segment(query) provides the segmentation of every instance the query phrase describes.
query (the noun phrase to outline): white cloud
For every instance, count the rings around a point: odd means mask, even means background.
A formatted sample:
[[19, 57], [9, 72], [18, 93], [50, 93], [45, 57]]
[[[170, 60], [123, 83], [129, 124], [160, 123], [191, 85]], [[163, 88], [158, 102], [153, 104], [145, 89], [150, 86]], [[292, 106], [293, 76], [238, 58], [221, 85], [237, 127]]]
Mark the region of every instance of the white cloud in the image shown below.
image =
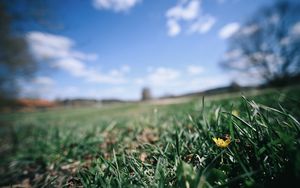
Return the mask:
[[221, 28], [221, 30], [219, 32], [219, 37], [223, 39], [225, 39], [229, 38], [235, 33], [239, 30], [240, 26], [239, 23], [235, 22], [231, 23], [230, 23]]
[[241, 28], [240, 32], [242, 33], [240, 34], [247, 35], [251, 35], [258, 31], [259, 30], [259, 26], [255, 24], [251, 24], [253, 25], [244, 26], [246, 27]]
[[[160, 68], [157, 68], [152, 74], [156, 74], [155, 82], [151, 82], [149, 79], [150, 74], [146, 78], [141, 80], [142, 82], [138, 85], [146, 85], [151, 88], [152, 93], [156, 96], [162, 96], [166, 94], [178, 95], [187, 93], [192, 92], [200, 91], [216, 87], [225, 86], [229, 84], [231, 79], [229, 75], [221, 74], [208, 76], [186, 77], [181, 76], [180, 71], [174, 69], [168, 68], [162, 68], [164, 69], [168, 70], [169, 74], [169, 77], [167, 79], [159, 73], [157, 73]], [[197, 73], [201, 71], [196, 71]], [[170, 76], [174, 74], [175, 76]], [[160, 71], [163, 72], [165, 71]]]
[[54, 85], [55, 82], [54, 81], [52, 78], [43, 76], [39, 76], [35, 78], [31, 81], [35, 84], [44, 85]]
[[60, 60], [59, 60], [54, 63], [53, 66], [61, 69], [67, 72], [76, 77], [83, 78], [88, 82], [99, 83], [115, 84], [119, 84], [127, 82], [127, 81], [123, 72], [119, 70], [115, 69], [112, 70], [105, 74], [105, 73], [98, 72], [91, 68], [87, 67], [86, 67], [84, 63], [75, 59], [69, 58], [65, 58]]
[[230, 51], [229, 51], [224, 54], [223, 59], [226, 60], [230, 60], [234, 59], [239, 58], [242, 54], [243, 53], [241, 49], [235, 49]]
[[38, 54], [37, 57], [41, 59], [54, 58], [60, 58], [64, 57], [69, 56], [70, 52], [69, 50], [73, 45], [73, 41], [69, 40], [68, 38], [40, 32], [29, 32], [26, 37], [28, 41], [31, 46], [32, 51], [36, 54]]
[[300, 22], [298, 22], [296, 23], [290, 28], [289, 35], [282, 38], [281, 37], [280, 43], [282, 46], [286, 46], [293, 42], [295, 38], [296, 40], [300, 35]]
[[198, 15], [200, 6], [200, 1], [198, 0], [191, 0], [185, 6], [181, 4], [176, 5], [176, 6], [169, 9], [166, 14], [167, 18], [169, 18], [177, 20], [191, 20], [195, 19]]
[[92, 89], [87, 92], [87, 94], [89, 97], [104, 98], [110, 98], [108, 99], [115, 98], [120, 98], [122, 99], [121, 95], [126, 95], [126, 88], [122, 87], [112, 87], [108, 89]]
[[187, 73], [191, 75], [198, 75], [204, 71], [204, 68], [200, 66], [193, 65], [189, 65], [187, 68]]
[[192, 33], [196, 32], [201, 33], [205, 33], [209, 31], [213, 26], [216, 22], [216, 19], [214, 17], [210, 16], [205, 16], [207, 17], [202, 17], [195, 22], [190, 26], [190, 32]]
[[291, 34], [296, 35], [300, 35], [300, 22], [298, 22], [292, 27], [291, 32]]
[[50, 48], [51, 47], [57, 49], [69, 49], [72, 45], [73, 47], [74, 42], [68, 38], [61, 36], [51, 34], [47, 33], [37, 32], [38, 31], [28, 32], [27, 36], [31, 41], [37, 44], [42, 44], [46, 42]]
[[202, 0], [179, 0], [176, 6], [173, 7], [167, 10], [166, 15], [167, 21], [168, 35], [172, 37], [177, 36], [181, 32], [183, 28], [187, 27], [187, 32], [190, 33], [195, 33], [195, 32], [203, 34], [209, 31], [212, 27], [215, 24], [216, 20], [213, 16], [207, 14], [203, 14], [201, 10], [201, 6]]
[[199, 77], [190, 80], [188, 85], [186, 85], [186, 92], [189, 91], [201, 91], [214, 88], [228, 85], [231, 79], [231, 76], [228, 74], [217, 74], [219, 75], [215, 75]]
[[280, 41], [280, 45], [285, 46], [289, 45], [291, 41], [291, 37], [283, 37]]
[[65, 96], [63, 97], [68, 97], [74, 95], [76, 93], [81, 93], [79, 92], [83, 90], [75, 86], [68, 86], [64, 88], [64, 92], [59, 92], [58, 91], [57, 96], [62, 97], [63, 94]]
[[156, 69], [148, 75], [147, 80], [148, 81], [150, 85], [162, 85], [169, 84], [171, 82], [176, 80], [180, 76], [180, 72], [177, 70], [169, 68], [161, 67], [160, 67]]
[[120, 69], [121, 72], [124, 73], [129, 73], [131, 71], [131, 67], [128, 65], [123, 65]]
[[114, 75], [110, 73], [111, 74], [105, 74], [92, 71], [89, 74], [88, 78], [87, 76], [87, 81], [92, 82], [99, 83], [116, 84], [122, 84], [127, 82], [128, 81], [123, 74]]
[[75, 51], [74, 50], [71, 54], [71, 56], [72, 56], [81, 60], [92, 61], [94, 61], [98, 59], [98, 55], [96, 54], [89, 54], [81, 52]]
[[110, 77], [115, 77], [115, 78], [119, 77], [120, 78], [125, 76], [125, 74], [129, 73], [131, 68], [127, 65], [124, 65], [119, 68], [121, 69], [113, 69], [109, 71], [108, 75], [112, 76]]
[[66, 37], [62, 36], [39, 32], [34, 31], [27, 34], [27, 39], [31, 48], [33, 55], [39, 60], [45, 60], [49, 63], [50, 67], [57, 68], [63, 70], [76, 77], [83, 78], [85, 81], [90, 82], [100, 83], [115, 84], [125, 83], [126, 81], [125, 74], [130, 71], [130, 67], [125, 65], [118, 69], [107, 72], [109, 73], [104, 73], [96, 70], [92, 67], [88, 67], [84, 61], [89, 61], [98, 59], [96, 54], [89, 54], [74, 50], [75, 42], [70, 39]]
[[145, 79], [142, 78], [138, 78], [134, 80], [134, 83], [138, 85], [142, 85], [145, 84]]
[[[198, 91], [215, 87], [219, 86], [223, 86], [229, 84], [230, 79], [225, 75], [219, 76], [221, 75], [207, 76], [199, 76], [204, 70], [204, 68], [200, 66], [194, 65], [188, 65], [184, 71], [184, 72], [177, 69], [172, 68], [168, 67], [157, 67], [152, 69], [146, 76], [142, 78], [138, 78], [134, 80], [134, 83], [139, 86], [146, 86], [150, 87], [154, 96], [161, 96], [167, 94], [176, 94], [174, 95], [186, 93], [193, 91]], [[191, 76], [183, 76], [184, 73]], [[195, 77], [195, 75], [199, 75]]]
[[139, 78], [134, 79], [134, 84], [139, 85], [147, 86], [157, 90], [162, 89], [160, 90], [170, 89], [170, 87], [172, 87], [177, 86], [180, 81], [181, 72], [178, 70], [172, 68], [164, 67], [159, 67], [155, 68], [152, 68], [145, 77]]
[[35, 31], [34, 31], [27, 33], [26, 37], [34, 54], [37, 58], [41, 59], [56, 58], [61, 58], [72, 57], [77, 58], [83, 60], [95, 60], [99, 57], [96, 54], [80, 52], [72, 49], [75, 44], [74, 41], [66, 37], [52, 34]]
[[116, 77], [116, 76], [120, 76], [122, 73], [118, 70], [114, 69], [110, 71], [109, 74], [110, 75]]
[[177, 35], [181, 32], [181, 27], [178, 22], [179, 21], [173, 20], [175, 19], [171, 19], [167, 21], [168, 33], [169, 36], [173, 37]]
[[102, 10], [100, 9], [112, 10], [116, 12], [127, 11], [136, 5], [138, 3], [142, 1], [140, 0], [93, 0], [93, 4], [94, 8], [98, 9]]
[[29, 83], [23, 80], [20, 80], [21, 90], [21, 97], [34, 97], [34, 98], [43, 96], [52, 92], [55, 85], [55, 81], [52, 78], [44, 76], [38, 76], [30, 81]]
[[67, 72], [68, 72], [74, 76], [80, 77], [88, 75], [88, 72], [84, 64], [80, 61], [74, 58], [63, 58], [58, 60], [57, 60], [53, 62], [51, 66], [57, 68], [64, 70]]
[[210, 89], [216, 87], [225, 86], [229, 84], [232, 79], [230, 74], [216, 74], [208, 76], [204, 75], [199, 75], [204, 71], [203, 67], [196, 65], [188, 65], [185, 70], [181, 70], [169, 67], [155, 67], [151, 68], [151, 71], [147, 73], [144, 77], [134, 79], [132, 84], [136, 84], [134, 88], [142, 87], [146, 86], [150, 88], [153, 96], [158, 97], [163, 96], [169, 94], [176, 95], [205, 90]]

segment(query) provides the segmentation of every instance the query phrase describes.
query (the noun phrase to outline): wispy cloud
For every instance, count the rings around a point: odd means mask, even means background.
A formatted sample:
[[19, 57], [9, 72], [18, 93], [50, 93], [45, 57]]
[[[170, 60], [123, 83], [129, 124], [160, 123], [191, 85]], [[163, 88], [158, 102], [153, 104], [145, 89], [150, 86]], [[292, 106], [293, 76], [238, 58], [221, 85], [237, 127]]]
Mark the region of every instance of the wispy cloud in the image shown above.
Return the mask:
[[241, 49], [234, 49], [230, 51], [229, 51], [224, 54], [223, 58], [225, 61], [228, 60], [233, 60], [242, 56], [243, 53]]
[[300, 36], [300, 21], [296, 23], [291, 29], [291, 33], [292, 35], [296, 35]]
[[253, 24], [245, 26], [240, 29], [240, 34], [247, 35], [251, 35], [258, 31], [259, 30], [259, 26], [256, 24]]
[[257, 24], [253, 24], [242, 26], [240, 26], [240, 24], [236, 22], [232, 22], [232, 23], [227, 24], [220, 29], [219, 33], [219, 37], [223, 39], [227, 39], [231, 37], [236, 34], [241, 35], [245, 35], [245, 36], [254, 34], [256, 32], [259, 30], [259, 26]]
[[145, 77], [142, 77], [134, 79], [134, 84], [140, 86], [146, 86], [151, 88], [154, 92], [156, 96], [162, 95], [164, 93], [172, 93], [171, 91], [178, 87], [182, 81], [181, 79], [182, 77], [182, 72], [179, 70], [173, 68], [167, 67], [155, 67], [157, 68], [152, 68], [147, 74]]
[[30, 83], [30, 84], [23, 82], [25, 81], [20, 80], [21, 88], [21, 97], [38, 97], [43, 96], [52, 92], [56, 83], [55, 82], [52, 78], [44, 76], [37, 76], [37, 77], [31, 80]]
[[85, 93], [85, 97], [92, 98], [100, 98], [113, 99], [111, 98], [123, 99], [122, 96], [124, 96], [124, 95], [128, 97], [125, 93], [129, 91], [124, 87], [123, 87], [117, 86], [119, 87], [111, 87], [107, 89], [92, 88], [88, 89]]
[[[199, 33], [203, 34], [207, 32], [212, 28], [216, 21], [216, 19], [212, 16], [208, 14], [203, 14], [201, 10], [201, 5], [202, 1], [200, 0], [183, 0], [185, 1], [179, 0], [181, 1], [178, 1], [177, 5], [167, 10], [166, 14], [167, 20], [168, 35], [172, 37], [179, 35], [181, 31], [185, 30], [190, 33]], [[183, 27], [185, 28], [186, 27], [188, 29], [182, 29]]]
[[205, 33], [209, 31], [213, 26], [216, 22], [216, 19], [214, 17], [210, 16], [204, 16], [200, 18], [191, 25], [189, 30], [191, 34], [192, 33]]
[[178, 22], [174, 19], [171, 19], [167, 21], [168, 33], [169, 36], [173, 37], [177, 35], [181, 32], [181, 27]]
[[84, 53], [84, 52], [74, 50], [75, 42], [67, 37], [40, 32], [34, 31], [27, 34], [27, 39], [30, 45], [33, 54], [38, 60], [45, 61], [49, 63], [50, 67], [57, 68], [63, 70], [71, 75], [75, 77], [83, 78], [86, 82], [104, 83], [111, 84], [117, 84], [126, 82], [125, 74], [129, 72], [130, 68], [129, 66], [121, 67], [118, 71], [118, 69], [105, 73], [97, 71], [92, 67], [86, 66], [86, 61], [96, 60], [98, 56], [95, 54]]
[[94, 7], [94, 8], [99, 9], [112, 10], [116, 12], [118, 12], [127, 11], [133, 7], [138, 3], [142, 1], [143, 0], [93, 0], [92, 3]]
[[182, 0], [180, 3], [173, 7], [168, 10], [166, 14], [167, 17], [170, 18], [177, 20], [192, 20], [196, 18], [198, 16], [200, 8], [200, 1], [198, 0], [191, 0], [186, 4], [182, 3]]
[[219, 32], [219, 37], [223, 39], [225, 39], [229, 38], [234, 34], [240, 29], [240, 24], [236, 22], [232, 22], [234, 23], [230, 23], [222, 27], [220, 31]]
[[185, 84], [185, 88], [186, 92], [195, 91], [201, 91], [218, 87], [225, 86], [229, 85], [231, 77], [227, 74], [218, 74], [216, 75], [204, 76], [200, 77], [196, 77], [189, 80], [189, 85]]
[[31, 81], [35, 84], [44, 85], [50, 86], [48, 85], [54, 85], [55, 83], [55, 82], [52, 78], [44, 76], [39, 76], [35, 78]]
[[185, 70], [181, 70], [169, 67], [160, 67], [154, 68], [143, 78], [139, 78], [135, 80], [135, 84], [141, 86], [146, 86], [150, 87], [155, 96], [161, 96], [167, 94], [176, 94], [174, 95], [181, 94], [191, 92], [199, 91], [216, 87], [224, 86], [228, 85], [230, 80], [230, 76], [224, 74], [210, 75], [211, 76], [205, 75], [200, 74], [204, 72], [204, 68], [198, 65], [188, 65]]
[[43, 59], [54, 58], [60, 58], [71, 57], [82, 60], [97, 60], [98, 57], [97, 54], [80, 52], [73, 49], [75, 42], [69, 38], [63, 36], [50, 34], [37, 31], [32, 31], [27, 34], [27, 36], [26, 36], [32, 50], [35, 54], [37, 58]]
[[188, 66], [187, 67], [187, 73], [190, 75], [198, 75], [204, 72], [204, 68], [202, 66], [190, 65]]
[[160, 67], [154, 70], [147, 76], [146, 81], [147, 82], [151, 85], [160, 86], [168, 84], [172, 84], [170, 82], [174, 81], [179, 78], [180, 74], [181, 75], [180, 71], [170, 68]]
[[125, 73], [129, 73], [131, 71], [131, 67], [128, 65], [123, 65], [122, 67], [121, 65], [120, 71], [125, 74]]

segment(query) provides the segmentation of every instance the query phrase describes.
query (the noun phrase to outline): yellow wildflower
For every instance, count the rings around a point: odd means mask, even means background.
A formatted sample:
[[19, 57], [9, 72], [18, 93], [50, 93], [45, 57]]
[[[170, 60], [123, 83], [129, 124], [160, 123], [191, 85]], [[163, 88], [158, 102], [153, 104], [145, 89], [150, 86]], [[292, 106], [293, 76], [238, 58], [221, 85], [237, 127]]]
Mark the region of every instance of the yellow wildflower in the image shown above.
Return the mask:
[[221, 148], [225, 148], [229, 146], [227, 145], [229, 145], [231, 141], [229, 137], [227, 137], [226, 140], [224, 140], [221, 138], [212, 138], [216, 145]]
[[235, 110], [233, 110], [232, 113], [232, 115], [239, 116], [239, 111]]

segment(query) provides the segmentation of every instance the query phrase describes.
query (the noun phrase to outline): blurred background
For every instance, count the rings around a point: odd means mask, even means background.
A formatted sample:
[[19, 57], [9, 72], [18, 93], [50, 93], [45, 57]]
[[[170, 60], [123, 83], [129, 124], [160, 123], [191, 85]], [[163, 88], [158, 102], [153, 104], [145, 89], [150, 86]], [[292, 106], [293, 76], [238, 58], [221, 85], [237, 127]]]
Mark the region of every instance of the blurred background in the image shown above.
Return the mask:
[[300, 80], [300, 6], [298, 0], [262, 0], [258, 1], [246, 0], [74, 0], [0, 0], [0, 90], [1, 111], [10, 111], [26, 107], [52, 107], [62, 105], [80, 105], [167, 98], [245, 90], [253, 88], [278, 87], [295, 84]]
[[0, 187], [192, 187], [282, 187], [300, 182], [300, 110], [300, 0], [0, 0]]

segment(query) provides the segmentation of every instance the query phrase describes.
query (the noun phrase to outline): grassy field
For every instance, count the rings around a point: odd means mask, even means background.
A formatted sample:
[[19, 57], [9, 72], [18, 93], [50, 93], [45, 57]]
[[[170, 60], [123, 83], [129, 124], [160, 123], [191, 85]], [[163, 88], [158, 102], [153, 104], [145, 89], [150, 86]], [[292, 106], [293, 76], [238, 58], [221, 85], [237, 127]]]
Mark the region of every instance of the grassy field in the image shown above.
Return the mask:
[[[0, 186], [31, 187], [172, 187], [264, 187], [285, 186], [298, 181], [300, 176], [300, 107], [300, 87], [277, 90], [268, 90], [254, 94], [245, 93], [246, 98], [238, 94], [231, 96], [227, 95], [204, 98], [194, 98], [173, 104], [169, 103], [140, 103], [124, 104], [90, 108], [58, 109], [40, 112], [23, 112], [0, 115], [1, 126], [0, 131], [1, 151], [0, 170]], [[213, 138], [221, 138], [228, 141], [222, 147], [214, 142]]]

